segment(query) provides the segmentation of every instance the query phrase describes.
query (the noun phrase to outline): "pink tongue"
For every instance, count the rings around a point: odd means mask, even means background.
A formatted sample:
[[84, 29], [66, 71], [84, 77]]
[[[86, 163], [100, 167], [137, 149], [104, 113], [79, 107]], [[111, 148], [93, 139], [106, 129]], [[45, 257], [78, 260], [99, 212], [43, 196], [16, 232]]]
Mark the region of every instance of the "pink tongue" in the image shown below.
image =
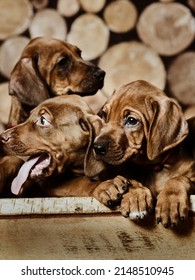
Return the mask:
[[16, 195], [19, 193], [22, 186], [27, 179], [29, 175], [30, 171], [33, 166], [38, 160], [40, 156], [30, 159], [23, 164], [19, 171], [17, 176], [16, 176], [12, 182], [11, 189], [12, 193]]

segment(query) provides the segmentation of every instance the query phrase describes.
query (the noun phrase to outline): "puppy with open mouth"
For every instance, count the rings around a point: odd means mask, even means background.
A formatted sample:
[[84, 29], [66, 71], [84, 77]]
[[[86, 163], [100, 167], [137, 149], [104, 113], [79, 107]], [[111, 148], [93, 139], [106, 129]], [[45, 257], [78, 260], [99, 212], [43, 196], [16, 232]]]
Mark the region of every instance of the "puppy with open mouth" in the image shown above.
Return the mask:
[[39, 182], [52, 175], [57, 174], [70, 173], [77, 175], [83, 174], [83, 165], [86, 149], [90, 143], [90, 139], [92, 136], [92, 122], [98, 122], [98, 118], [80, 96], [74, 95], [69, 96], [65, 95], [46, 100], [33, 109], [27, 121], [5, 131], [1, 135], [1, 141], [8, 152], [26, 159], [12, 185], [12, 192], [17, 195], [21, 190], [22, 186], [26, 181], [28, 179]]
[[[93, 113], [87, 103], [78, 95], [64, 95], [46, 100], [33, 109], [29, 117], [25, 122], [18, 125], [5, 131], [1, 135], [1, 141], [4, 147], [8, 152], [23, 158], [25, 161], [11, 185], [12, 194], [25, 196], [34, 193], [34, 189], [39, 186], [41, 190], [41, 195], [46, 196], [94, 196], [102, 202], [101, 197], [107, 186], [100, 192], [93, 192], [100, 183], [77, 185], [77, 180], [83, 175], [88, 165], [92, 163], [93, 159], [91, 155], [93, 139], [100, 129], [102, 122], [101, 118]], [[123, 176], [115, 179], [117, 186], [121, 193], [125, 192], [127, 188], [123, 188], [126, 182], [123, 182]], [[99, 173], [99, 161], [95, 172]], [[70, 180], [76, 177], [75, 184]], [[95, 169], [96, 161], [92, 164]], [[115, 200], [119, 199], [116, 195]]]

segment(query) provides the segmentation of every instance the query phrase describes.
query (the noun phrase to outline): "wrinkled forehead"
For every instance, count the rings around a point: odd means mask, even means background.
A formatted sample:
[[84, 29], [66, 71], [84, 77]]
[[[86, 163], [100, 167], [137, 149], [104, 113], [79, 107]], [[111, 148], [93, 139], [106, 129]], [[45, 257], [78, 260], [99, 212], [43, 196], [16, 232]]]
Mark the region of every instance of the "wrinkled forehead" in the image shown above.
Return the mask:
[[117, 90], [116, 90], [108, 101], [106, 105], [105, 103], [105, 108], [109, 111], [111, 115], [115, 115], [118, 114], [127, 108], [131, 108], [136, 110], [141, 111], [144, 113], [146, 109], [146, 98], [148, 101], [151, 97], [151, 100], [158, 100], [165, 96], [165, 93], [159, 89], [152, 85], [144, 81], [137, 81], [122, 86]]
[[77, 53], [78, 49], [77, 47], [66, 42], [58, 39], [54, 39], [49, 37], [43, 37], [45, 38], [40, 37], [32, 40], [30, 42], [26, 47], [24, 51], [26, 54], [30, 53], [33, 51], [40, 55], [44, 54], [45, 57], [47, 53], [51, 54], [62, 53], [66, 54], [67, 53]]
[[60, 112], [63, 109], [73, 111], [83, 111], [83, 113], [92, 113], [92, 111], [88, 104], [85, 102], [83, 98], [77, 95], [62, 95], [64, 96], [60, 96], [52, 98], [47, 100], [42, 103], [43, 106], [47, 104], [48, 108], [52, 109], [52, 108], [56, 110], [57, 109], [59, 109]]

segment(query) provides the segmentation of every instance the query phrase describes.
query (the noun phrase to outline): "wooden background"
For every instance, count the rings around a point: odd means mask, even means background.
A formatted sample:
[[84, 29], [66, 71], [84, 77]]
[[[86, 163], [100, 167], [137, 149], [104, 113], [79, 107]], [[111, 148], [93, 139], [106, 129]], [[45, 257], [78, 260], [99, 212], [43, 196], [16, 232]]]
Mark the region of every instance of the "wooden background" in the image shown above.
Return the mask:
[[0, 0], [0, 97], [2, 101], [0, 105], [0, 119], [4, 124], [7, 118], [10, 102], [7, 92], [7, 82], [9, 81], [10, 73], [29, 39], [38, 36], [51, 36], [68, 41], [80, 47], [84, 58], [93, 62], [103, 68], [107, 73], [103, 90], [91, 102], [98, 102], [94, 107], [99, 107], [118, 85], [137, 79], [145, 79], [166, 91], [168, 95], [176, 98], [180, 103], [188, 116], [195, 114], [195, 17], [195, 0], [183, 0], [177, 1], [167, 0], [152, 1], [148, 0], [44, 0]]

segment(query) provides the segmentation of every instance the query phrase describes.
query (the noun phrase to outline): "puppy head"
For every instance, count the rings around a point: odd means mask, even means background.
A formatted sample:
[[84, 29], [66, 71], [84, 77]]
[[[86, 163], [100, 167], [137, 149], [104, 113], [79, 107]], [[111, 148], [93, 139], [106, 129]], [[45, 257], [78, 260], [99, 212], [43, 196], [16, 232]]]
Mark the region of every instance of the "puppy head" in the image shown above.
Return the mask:
[[87, 95], [94, 94], [99, 89], [103, 87], [105, 72], [93, 64], [83, 60], [81, 57], [81, 51], [75, 46], [63, 41], [51, 38], [43, 37], [39, 37], [30, 41], [24, 50], [20, 59], [17, 63], [11, 74], [9, 89], [10, 96], [11, 95], [17, 96], [22, 103], [31, 106], [36, 106], [43, 101], [48, 98], [56, 95], [60, 95], [68, 93], [77, 93], [80, 95]]
[[[62, 173], [68, 171], [77, 174], [84, 174], [84, 168], [85, 154], [92, 142], [93, 134], [93, 122], [97, 122], [102, 120], [96, 115], [95, 115], [81, 97], [74, 95], [70, 96], [66, 95], [66, 96], [57, 97], [44, 101], [32, 111], [27, 121], [8, 130], [1, 134], [1, 138], [4, 145], [10, 151], [19, 156], [28, 157], [28, 159], [23, 166], [18, 176], [23, 175], [19, 180], [17, 192], [27, 178], [36, 181], [40, 181], [47, 177], [57, 173]], [[91, 156], [87, 153], [88, 158]]]
[[144, 81], [135, 81], [119, 88], [99, 113], [104, 122], [103, 126], [99, 134], [95, 139], [94, 144], [94, 150], [96, 159], [100, 159], [110, 164], [115, 165], [123, 163], [129, 159], [136, 160], [141, 157], [151, 161], [156, 159], [164, 152], [178, 145], [188, 135], [188, 126], [181, 109], [177, 102], [167, 97], [161, 90], [150, 84]]

